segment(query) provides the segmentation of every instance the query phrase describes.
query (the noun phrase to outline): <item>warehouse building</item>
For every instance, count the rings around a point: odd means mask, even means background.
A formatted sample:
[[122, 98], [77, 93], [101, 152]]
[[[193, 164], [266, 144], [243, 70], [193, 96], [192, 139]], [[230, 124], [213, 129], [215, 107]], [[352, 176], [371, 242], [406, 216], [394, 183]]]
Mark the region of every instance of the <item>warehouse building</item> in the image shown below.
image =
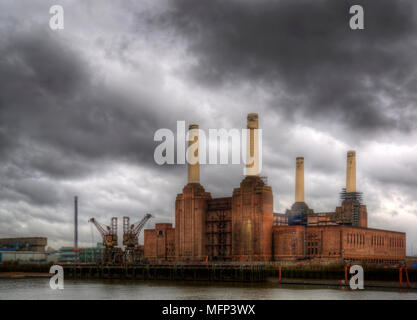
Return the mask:
[[4, 238], [0, 239], [0, 249], [12, 249], [18, 251], [28, 251], [41, 252], [45, 252], [45, 248], [47, 244], [47, 237], [21, 237], [19, 238]]

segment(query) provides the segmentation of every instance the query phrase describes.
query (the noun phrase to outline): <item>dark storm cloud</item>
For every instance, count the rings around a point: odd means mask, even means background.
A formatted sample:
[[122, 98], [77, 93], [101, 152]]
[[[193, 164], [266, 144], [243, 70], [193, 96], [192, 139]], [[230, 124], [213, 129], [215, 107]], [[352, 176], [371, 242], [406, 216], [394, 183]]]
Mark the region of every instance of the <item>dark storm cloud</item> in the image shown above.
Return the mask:
[[[352, 128], [368, 134], [378, 133], [378, 129], [408, 131], [415, 128], [416, 112], [416, 94], [414, 89], [417, 85], [415, 52], [417, 48], [415, 35], [416, 31], [416, 1], [293, 1], [289, 0], [275, 1], [223, 1], [219, 0], [200, 2], [189, 0], [175, 0], [167, 14], [151, 21], [157, 25], [175, 29], [187, 44], [189, 52], [196, 60], [196, 64], [189, 70], [192, 78], [202, 85], [217, 88], [232, 83], [249, 83], [262, 86], [272, 94], [271, 106], [278, 113], [283, 113], [291, 120], [302, 117], [314, 121], [322, 119], [338, 124], [338, 128]], [[349, 7], [354, 4], [363, 5], [365, 12], [365, 30], [353, 31], [349, 29]]]
[[[306, 156], [306, 196], [308, 204], [317, 211], [333, 210], [338, 202], [338, 192], [344, 184], [345, 149], [353, 147], [358, 150], [358, 183], [368, 206], [371, 225], [386, 228], [396, 221], [403, 221], [400, 230], [415, 228], [414, 210], [415, 194], [412, 190], [415, 152], [407, 147], [414, 142], [404, 134], [413, 129], [416, 109], [415, 101], [416, 75], [415, 64], [416, 34], [414, 1], [353, 1], [365, 6], [365, 31], [349, 31], [348, 24], [350, 3], [345, 1], [296, 1], [234, 0], [186, 1], [182, 0], [90, 2], [63, 1], [66, 29], [54, 32], [47, 25], [49, 4], [41, 0], [4, 2], [0, 10], [0, 230], [1, 236], [46, 235], [53, 246], [72, 244], [73, 196], [79, 195], [80, 240], [84, 246], [92, 243], [88, 218], [93, 216], [107, 225], [111, 216], [129, 216], [136, 221], [147, 211], [156, 217], [151, 222], [174, 222], [175, 197], [186, 183], [186, 166], [157, 166], [153, 160], [155, 130], [161, 128], [176, 129], [176, 119], [197, 122], [203, 128], [244, 126], [247, 112], [259, 112], [264, 133], [264, 172], [274, 191], [274, 208], [281, 213], [293, 203], [295, 156]], [[215, 166], [201, 167], [201, 183], [212, 196], [229, 196], [242, 179], [242, 166]], [[384, 212], [392, 212], [394, 206], [402, 219], [384, 219]], [[363, 145], [351, 143], [355, 133], [365, 137]], [[390, 141], [382, 141], [379, 129], [392, 134]], [[349, 135], [344, 129], [357, 128]]]
[[150, 112], [149, 106], [158, 106], [158, 102], [152, 101], [145, 93], [142, 100], [131, 99], [110, 88], [94, 77], [91, 66], [83, 59], [81, 54], [50, 31], [39, 28], [25, 33], [12, 33], [6, 38], [1, 40], [0, 53], [0, 82], [2, 86], [0, 93], [0, 151], [3, 163], [13, 164], [27, 172], [36, 171], [55, 177], [74, 177], [90, 173], [103, 162], [107, 162], [115, 159], [133, 161], [150, 166], [154, 166], [153, 153], [154, 146], [153, 137], [154, 130], [161, 126], [159, 115], [155, 110]]

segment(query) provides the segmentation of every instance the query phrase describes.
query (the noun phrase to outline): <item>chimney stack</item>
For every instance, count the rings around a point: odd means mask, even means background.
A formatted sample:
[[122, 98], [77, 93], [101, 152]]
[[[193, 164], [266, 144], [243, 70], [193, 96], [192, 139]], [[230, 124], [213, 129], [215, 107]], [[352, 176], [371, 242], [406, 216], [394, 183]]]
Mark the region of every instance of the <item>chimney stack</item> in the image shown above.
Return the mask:
[[296, 160], [296, 173], [295, 194], [295, 202], [303, 202], [305, 201], [304, 194], [304, 158], [302, 157], [297, 157]]
[[188, 167], [188, 183], [200, 183], [200, 178], [199, 155], [199, 145], [198, 136], [199, 126], [195, 124], [191, 124], [189, 127], [189, 132], [188, 153], [187, 157]]
[[74, 248], [77, 249], [78, 249], [78, 198], [79, 197], [75, 196], [74, 201]]
[[250, 113], [247, 117], [247, 130], [248, 128], [247, 137], [247, 149], [246, 154], [247, 152], [246, 163], [246, 169], [245, 176], [259, 176], [259, 145], [258, 128], [259, 130], [258, 113]]
[[346, 192], [349, 193], [356, 192], [356, 152], [352, 150], [347, 152], [347, 161], [346, 182]]

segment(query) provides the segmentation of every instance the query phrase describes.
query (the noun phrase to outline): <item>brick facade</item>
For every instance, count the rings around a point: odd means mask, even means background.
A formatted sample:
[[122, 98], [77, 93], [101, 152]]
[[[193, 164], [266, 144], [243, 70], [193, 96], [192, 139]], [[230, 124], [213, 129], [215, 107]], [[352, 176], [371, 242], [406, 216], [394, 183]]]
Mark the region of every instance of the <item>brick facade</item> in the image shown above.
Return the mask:
[[176, 254], [177, 260], [190, 260], [199, 261], [206, 259], [206, 216], [208, 201], [211, 197], [210, 193], [206, 192], [200, 184], [196, 183], [189, 183], [184, 187], [182, 195], [178, 193], [175, 204], [175, 234]]
[[154, 229], [148, 229], [144, 230], [144, 256], [149, 259], [155, 261], [155, 260], [164, 261], [175, 261], [175, 229], [173, 228], [171, 223], [160, 223], [156, 224]]
[[240, 188], [236, 188], [233, 193], [232, 202], [232, 226], [233, 238], [232, 253], [234, 261], [267, 261], [271, 259], [272, 255], [272, 233], [271, 233], [273, 222], [273, 199], [271, 187], [265, 185], [261, 178], [254, 176], [247, 176], [241, 183]]
[[359, 222], [358, 226], [361, 227], [367, 227], [367, 209], [365, 205], [361, 204], [355, 204], [355, 202], [349, 201], [343, 201], [341, 206], [336, 208], [335, 214], [335, 218], [336, 222], [341, 223], [351, 222], [353, 219], [353, 217], [355, 209], [355, 205], [357, 205], [357, 207], [359, 218], [358, 222]]
[[308, 259], [337, 259], [395, 263], [405, 259], [406, 245], [406, 233], [367, 228], [367, 212], [365, 204], [358, 206], [360, 226], [342, 225], [343, 221], [350, 221], [353, 208], [351, 203], [345, 202], [333, 212], [310, 213], [307, 218], [307, 225], [286, 225], [286, 216], [275, 214], [274, 224], [273, 201], [272, 190], [258, 177], [251, 176], [244, 179], [238, 188], [234, 189], [232, 197], [212, 199], [210, 193], [206, 192], [200, 184], [190, 183], [185, 186], [182, 193], [177, 196], [175, 207], [175, 229], [168, 223], [156, 224], [155, 229], [145, 230], [144, 256], [150, 261], [270, 261]]
[[291, 226], [273, 226], [273, 258], [275, 261], [280, 260], [291, 260], [304, 258], [304, 250], [305, 226], [299, 225], [295, 225]]
[[367, 228], [338, 225], [310, 226], [295, 225], [293, 226], [273, 226], [273, 236], [274, 260], [292, 260], [310, 258], [331, 259], [358, 260], [372, 262], [378, 262], [395, 263], [405, 259], [406, 251], [406, 233]]
[[[239, 188], [235, 189], [232, 197], [212, 199], [200, 184], [190, 183], [185, 186], [182, 193], [177, 196], [175, 206], [175, 236], [175, 261], [268, 261], [272, 259], [273, 198], [271, 187], [265, 185], [261, 178], [251, 176], [244, 179]], [[165, 254], [169, 249], [161, 249], [164, 242], [158, 241], [158, 231], [164, 224], [157, 224], [155, 229], [145, 231], [145, 258], [152, 260], [165, 261], [170, 260], [169, 255]]]

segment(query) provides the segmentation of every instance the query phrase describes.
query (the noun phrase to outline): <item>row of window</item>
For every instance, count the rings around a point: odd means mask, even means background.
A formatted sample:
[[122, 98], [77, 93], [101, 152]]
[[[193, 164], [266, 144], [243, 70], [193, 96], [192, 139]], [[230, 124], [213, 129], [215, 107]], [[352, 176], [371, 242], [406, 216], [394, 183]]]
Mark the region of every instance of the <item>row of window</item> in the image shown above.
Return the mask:
[[389, 238], [390, 242], [389, 243], [390, 247], [399, 248], [404, 248], [404, 243], [403, 239], [397, 238]]
[[307, 255], [311, 255], [318, 254], [318, 248], [316, 247], [314, 248], [308, 248], [307, 251]]
[[[349, 233], [346, 235], [347, 239], [347, 243], [355, 245], [364, 245], [365, 243], [365, 236], [364, 234], [356, 233]], [[373, 235], [371, 238], [371, 245], [374, 246], [385, 246], [385, 244], [386, 238], [382, 236], [378, 235]], [[397, 248], [402, 248], [404, 247], [404, 243], [403, 239], [399, 238], [391, 238], [390, 236], [389, 241], [389, 247]]]
[[355, 233], [348, 233], [347, 236], [347, 243], [357, 245], [364, 245], [365, 243], [365, 237], [363, 234]]
[[371, 244], [374, 246], [384, 246], [385, 244], [385, 242], [384, 237], [380, 236], [372, 236], [371, 240]]

